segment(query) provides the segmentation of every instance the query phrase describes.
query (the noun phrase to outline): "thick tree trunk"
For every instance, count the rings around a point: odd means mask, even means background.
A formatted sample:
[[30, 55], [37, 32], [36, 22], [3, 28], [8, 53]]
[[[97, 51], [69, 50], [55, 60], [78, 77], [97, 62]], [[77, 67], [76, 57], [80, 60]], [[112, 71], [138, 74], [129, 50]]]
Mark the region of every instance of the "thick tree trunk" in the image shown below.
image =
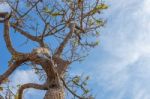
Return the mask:
[[46, 93], [45, 97], [43, 98], [46, 99], [65, 99], [64, 88], [50, 88]]

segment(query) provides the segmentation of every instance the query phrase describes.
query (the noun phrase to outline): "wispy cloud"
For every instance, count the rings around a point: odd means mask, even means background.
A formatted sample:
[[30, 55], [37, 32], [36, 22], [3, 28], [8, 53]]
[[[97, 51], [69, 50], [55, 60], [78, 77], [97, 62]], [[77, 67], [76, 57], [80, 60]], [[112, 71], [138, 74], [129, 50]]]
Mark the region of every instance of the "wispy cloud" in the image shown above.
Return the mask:
[[[39, 82], [39, 77], [37, 76], [33, 70], [18, 70], [10, 77], [12, 82], [11, 85], [11, 86], [15, 86], [20, 85], [27, 83], [44, 83], [40, 81]], [[25, 90], [24, 98], [27, 99], [32, 99], [30, 98], [35, 99], [42, 99], [44, 97], [44, 93], [46, 92], [43, 91], [31, 89], [26, 89], [28, 90]], [[13, 92], [16, 92], [17, 90], [17, 88], [13, 89]]]
[[[94, 58], [98, 59], [98, 61], [93, 63], [88, 63], [89, 68], [94, 68], [93, 70], [91, 69], [91, 74], [93, 78], [97, 80], [92, 82], [98, 84], [92, 84], [97, 86], [93, 87], [98, 90], [97, 93], [97, 99], [150, 99], [150, 87], [149, 82], [150, 84], [149, 76], [150, 78], [150, 71], [149, 73], [150, 67], [150, 27], [150, 6], [149, 8], [150, 1], [148, 0], [109, 0], [107, 1], [110, 6], [108, 10], [104, 12], [105, 14], [104, 16], [108, 18], [107, 24], [105, 28], [104, 27], [103, 32], [101, 35], [101, 46], [94, 52], [97, 57]], [[91, 55], [92, 58], [89, 58], [90, 62], [94, 60], [91, 59], [95, 56]], [[93, 67], [89, 66], [92, 65]]]
[[7, 2], [2, 2], [1, 0], [0, 5], [0, 12], [11, 12], [11, 8], [10, 8], [9, 4], [5, 3]]

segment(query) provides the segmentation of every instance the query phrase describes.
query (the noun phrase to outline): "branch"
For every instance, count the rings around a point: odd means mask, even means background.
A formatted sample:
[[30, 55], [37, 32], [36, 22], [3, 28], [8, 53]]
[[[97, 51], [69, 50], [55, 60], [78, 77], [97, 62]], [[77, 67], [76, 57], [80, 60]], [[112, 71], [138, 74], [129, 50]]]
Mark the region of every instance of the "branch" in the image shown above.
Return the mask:
[[40, 1], [41, 3], [41, 0], [38, 0], [28, 11], [24, 13], [21, 17], [22, 18], [28, 14]]
[[9, 75], [13, 72], [14, 72], [14, 71], [18, 66], [19, 68], [19, 64], [12, 64], [6, 72], [2, 75], [0, 75], [0, 84], [4, 83], [3, 82], [4, 79], [5, 81], [6, 77], [7, 79]]
[[[16, 10], [17, 6], [16, 7], [16, 9], [14, 6], [10, 4], [9, 0], [6, 0], [6, 1], [14, 12], [16, 12], [16, 15], [17, 13], [20, 17], [22, 15], [18, 12], [17, 8]], [[18, 1], [19, 1], [20, 0], [18, 0]], [[18, 2], [17, 1], [17, 3], [18, 3]]]
[[11, 24], [11, 26], [21, 34], [30, 39], [33, 41], [39, 42], [39, 39], [35, 36], [32, 35], [27, 32], [22, 30], [22, 29], [18, 27], [14, 24]]
[[52, 28], [49, 32], [44, 35], [45, 37], [51, 35], [55, 34], [56, 33], [57, 33], [65, 28], [65, 26], [61, 27], [63, 28], [58, 29], [56, 28], [62, 25], [64, 25], [64, 23], [62, 24], [60, 24]]
[[89, 98], [85, 98], [78, 95], [69, 88], [63, 78], [60, 79], [62, 80], [64, 87], [65, 85], [65, 87], [71, 94], [80, 99], [87, 99]]
[[6, 20], [4, 23], [4, 37], [6, 44], [6, 45], [8, 49], [11, 54], [15, 54], [18, 53], [13, 47], [11, 43], [9, 32], [9, 26], [10, 28], [9, 21], [10, 20]]
[[23, 60], [20, 61], [16, 62], [15, 62], [12, 64], [10, 64], [9, 69], [2, 75], [0, 75], [0, 84], [1, 84], [4, 82], [2, 81], [9, 77], [9, 75], [11, 75], [16, 69], [17, 68], [23, 63], [28, 60], [25, 60], [27, 59]]
[[60, 77], [64, 76], [64, 74], [65, 74], [68, 67], [71, 63], [70, 61], [64, 60], [59, 57], [52, 57], [52, 61], [54, 61], [54, 64], [58, 65], [55, 67], [55, 68]]
[[75, 27], [75, 23], [71, 23], [69, 24], [70, 26], [69, 25], [70, 31], [64, 39], [63, 41], [58, 48], [55, 54], [54, 53], [54, 57], [55, 55], [59, 57], [63, 51], [63, 50], [71, 37], [74, 32]]
[[34, 36], [25, 31], [18, 27], [14, 24], [11, 24], [11, 26], [21, 34], [28, 38], [29, 39], [33, 41], [38, 42], [42, 47], [44, 45], [42, 40], [39, 38], [41, 36]]
[[[101, 0], [96, 0], [96, 3], [94, 7], [92, 8], [94, 9], [92, 9], [86, 13], [84, 15], [83, 13], [81, 14], [82, 20], [88, 16], [92, 16], [96, 13], [101, 11], [102, 10], [104, 9], [98, 9], [97, 7], [100, 1]], [[79, 16], [78, 18], [80, 18]], [[102, 4], [102, 3], [101, 2], [101, 4]]]
[[42, 85], [33, 83], [27, 83], [29, 84], [25, 84], [20, 87], [18, 91], [18, 99], [22, 99], [23, 93], [24, 90], [28, 88], [31, 88], [43, 90], [48, 90], [47, 86], [46, 85]]
[[58, 81], [57, 77], [58, 79], [58, 74], [56, 70], [53, 65], [53, 64], [50, 59], [47, 59], [46, 57], [46, 59], [37, 55], [34, 54], [36, 53], [32, 53], [32, 56], [30, 57], [29, 58], [30, 61], [36, 64], [41, 65], [46, 74], [48, 79], [50, 80], [51, 79], [57, 79]]

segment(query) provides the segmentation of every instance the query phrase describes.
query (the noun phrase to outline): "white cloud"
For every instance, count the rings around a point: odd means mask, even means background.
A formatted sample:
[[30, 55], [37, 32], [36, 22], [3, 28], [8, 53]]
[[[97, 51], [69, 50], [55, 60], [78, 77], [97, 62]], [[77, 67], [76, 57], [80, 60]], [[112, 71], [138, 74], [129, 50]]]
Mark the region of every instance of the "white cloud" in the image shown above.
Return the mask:
[[5, 3], [7, 2], [1, 3], [0, 1], [0, 12], [11, 12], [11, 8], [10, 8], [9, 4]]
[[[118, 0], [113, 0], [112, 3], [112, 8], [114, 10], [111, 10], [111, 5], [110, 8], [111, 13], [107, 16], [112, 17], [110, 18], [108, 18], [108, 26], [105, 28], [109, 31], [104, 31], [106, 35], [103, 36], [102, 39], [105, 49], [112, 53], [118, 57], [128, 58], [127, 57], [127, 56], [132, 58], [134, 60], [139, 59], [137, 58], [144, 54], [150, 53], [150, 47], [149, 43], [150, 33], [149, 34], [150, 30], [149, 28], [150, 26], [149, 20], [150, 21], [149, 17], [150, 11], [147, 10], [147, 6], [146, 5], [148, 2], [148, 0], [141, 1], [140, 3], [135, 3], [139, 1], [135, 0], [130, 1], [122, 0], [121, 0], [121, 4], [119, 4], [118, 4]], [[116, 6], [120, 5], [117, 8]], [[109, 25], [109, 21], [111, 22]], [[114, 6], [116, 7], [114, 8], [113, 8]], [[116, 3], [117, 5], [115, 5]], [[113, 20], [112, 18], [113, 17]]]
[[[38, 83], [39, 84], [44, 82], [39, 81], [38, 77], [34, 72], [33, 70], [17, 70], [10, 78], [12, 82], [11, 85], [11, 86], [15, 86], [20, 85], [27, 83]], [[43, 91], [32, 89], [26, 89], [25, 91], [24, 98], [27, 99], [32, 99], [30, 98], [35, 99], [42, 99], [44, 95], [45, 92]], [[13, 89], [13, 93], [14, 91], [16, 94], [17, 89], [15, 89], [17, 88]]]
[[[101, 45], [99, 49], [95, 52], [93, 53], [99, 53], [99, 59], [101, 59], [97, 62], [92, 63], [88, 64], [94, 66], [94, 69], [90, 72], [94, 74], [92, 74], [93, 80], [95, 79], [97, 80], [97, 84], [99, 87], [98, 92], [99, 94], [97, 98], [98, 99], [102, 98], [107, 99], [150, 99], [150, 84], [149, 86], [150, 80], [149, 81], [150, 75], [150, 40], [150, 6], [149, 8], [150, 1], [148, 0], [109, 0], [107, 1], [110, 6], [108, 10], [108, 11], [103, 12], [106, 14], [103, 16], [108, 18], [108, 20], [106, 26], [103, 30], [103, 32], [101, 35]], [[102, 57], [101, 53], [103, 52], [105, 53]], [[100, 60], [102, 59], [103, 61]], [[98, 88], [97, 86], [95, 87]]]
[[39, 82], [38, 77], [34, 72], [33, 70], [18, 70], [13, 74], [11, 79], [12, 79], [14, 84], [23, 84], [31, 82]]

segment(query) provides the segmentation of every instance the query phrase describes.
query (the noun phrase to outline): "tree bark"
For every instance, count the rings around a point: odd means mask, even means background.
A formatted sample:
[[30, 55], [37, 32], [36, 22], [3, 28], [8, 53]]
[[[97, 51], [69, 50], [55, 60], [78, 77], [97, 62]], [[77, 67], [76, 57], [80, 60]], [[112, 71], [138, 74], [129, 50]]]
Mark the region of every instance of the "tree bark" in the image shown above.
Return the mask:
[[65, 99], [64, 88], [50, 88], [46, 93], [44, 99]]

